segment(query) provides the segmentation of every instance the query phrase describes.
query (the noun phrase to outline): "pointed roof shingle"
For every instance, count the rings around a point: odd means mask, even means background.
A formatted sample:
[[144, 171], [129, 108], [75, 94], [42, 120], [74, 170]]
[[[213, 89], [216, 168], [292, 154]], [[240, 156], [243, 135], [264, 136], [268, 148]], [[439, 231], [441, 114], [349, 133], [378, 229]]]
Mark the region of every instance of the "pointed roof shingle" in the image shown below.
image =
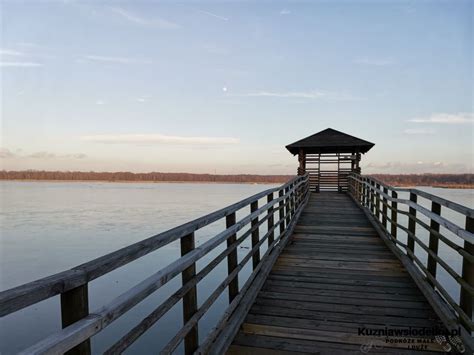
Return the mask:
[[301, 149], [306, 153], [312, 154], [325, 153], [347, 153], [358, 152], [365, 153], [371, 149], [375, 144], [347, 134], [330, 128], [324, 130], [288, 145], [285, 147], [294, 155], [298, 154], [299, 150]]

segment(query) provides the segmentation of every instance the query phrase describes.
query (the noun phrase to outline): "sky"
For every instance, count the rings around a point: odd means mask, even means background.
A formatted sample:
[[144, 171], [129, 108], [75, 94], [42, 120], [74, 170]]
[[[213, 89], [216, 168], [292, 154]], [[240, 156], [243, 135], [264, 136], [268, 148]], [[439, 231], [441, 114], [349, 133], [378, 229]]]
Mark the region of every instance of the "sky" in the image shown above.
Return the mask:
[[290, 174], [296, 174], [297, 159], [285, 149], [285, 145], [330, 127], [375, 143], [375, 147], [362, 157], [362, 173], [473, 173], [473, 1], [286, 1], [17, 1], [1, 0], [0, 4], [1, 34], [0, 48], [1, 132], [0, 169], [21, 170], [25, 169], [100, 171]]

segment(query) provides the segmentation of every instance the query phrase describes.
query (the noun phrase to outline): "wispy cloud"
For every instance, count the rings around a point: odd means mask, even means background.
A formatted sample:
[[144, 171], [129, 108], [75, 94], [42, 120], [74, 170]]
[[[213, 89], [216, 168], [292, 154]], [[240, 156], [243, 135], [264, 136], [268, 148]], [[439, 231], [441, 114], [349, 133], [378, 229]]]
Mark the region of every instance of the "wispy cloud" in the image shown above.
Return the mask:
[[87, 157], [87, 155], [82, 153], [76, 154], [60, 154], [60, 155], [53, 153], [42, 151], [43, 152], [38, 152], [31, 154], [25, 157], [37, 159], [83, 159]]
[[12, 151], [6, 148], [0, 148], [0, 159], [17, 159], [21, 158], [22, 159], [26, 158], [37, 159], [83, 159], [87, 157], [87, 155], [82, 153], [72, 154], [58, 154], [45, 151], [41, 151], [28, 154], [29, 153], [23, 153], [22, 149], [17, 149], [16, 152], [12, 152]]
[[222, 16], [221, 16], [217, 14], [206, 11], [201, 10], [197, 10], [198, 12], [215, 18], [219, 19], [223, 21], [228, 21], [229, 19], [229, 18]]
[[111, 7], [111, 11], [119, 15], [128, 21], [138, 25], [151, 27], [155, 27], [163, 29], [176, 29], [180, 28], [180, 25], [170, 21], [161, 18], [157, 18], [149, 19], [138, 15], [122, 8], [118, 7]]
[[0, 159], [6, 159], [15, 158], [16, 156], [16, 154], [12, 152], [8, 149], [4, 148], [0, 148]]
[[97, 105], [104, 105], [105, 103], [106, 102], [102, 100], [98, 100], [94, 103]]
[[23, 56], [24, 54], [24, 53], [14, 50], [2, 48], [0, 48], [0, 55], [3, 56]]
[[405, 129], [404, 132], [405, 134], [412, 135], [431, 135], [435, 133], [435, 130], [433, 129], [425, 129], [422, 128], [418, 129]]
[[354, 62], [357, 64], [373, 66], [387, 66], [395, 64], [394, 60], [390, 58], [369, 58], [366, 57], [362, 58], [357, 58]]
[[41, 63], [35, 62], [22, 62], [16, 61], [14, 62], [0, 62], [0, 67], [21, 67], [28, 68], [37, 67], [41, 67], [42, 65]]
[[151, 60], [134, 58], [126, 57], [112, 57], [108, 56], [92, 55], [86, 55], [88, 56], [84, 56], [84, 59], [91, 61], [102, 62], [110, 63], [123, 64], [151, 64], [152, 62]]
[[427, 117], [421, 117], [415, 118], [408, 120], [408, 122], [421, 123], [429, 123], [452, 124], [463, 124], [474, 123], [474, 113], [470, 112], [471, 113], [456, 113], [452, 114], [446, 113], [436, 113], [431, 115]]
[[280, 15], [287, 15], [291, 14], [291, 11], [286, 9], [282, 9], [280, 12]]
[[324, 100], [345, 101], [354, 101], [362, 99], [345, 93], [332, 92], [326, 91], [320, 91], [314, 90], [312, 91], [303, 91], [285, 92], [263, 91], [249, 93], [236, 96], [259, 97], [287, 98], [307, 99], [314, 100], [320, 99]]
[[96, 135], [82, 136], [81, 139], [85, 141], [110, 144], [160, 144], [189, 145], [218, 145], [239, 144], [239, 138], [227, 137], [200, 137], [174, 136], [158, 134], [104, 134], [102, 135]]

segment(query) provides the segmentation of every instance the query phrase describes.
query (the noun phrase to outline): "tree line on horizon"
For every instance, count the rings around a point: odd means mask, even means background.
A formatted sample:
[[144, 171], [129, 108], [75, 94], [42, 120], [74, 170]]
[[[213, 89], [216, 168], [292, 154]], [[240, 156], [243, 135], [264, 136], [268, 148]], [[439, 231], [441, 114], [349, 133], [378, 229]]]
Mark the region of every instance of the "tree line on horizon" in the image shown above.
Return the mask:
[[474, 174], [398, 174], [372, 174], [371, 176], [391, 186], [423, 186], [446, 187], [467, 187], [474, 188]]
[[[246, 183], [284, 183], [294, 176], [290, 175], [268, 175], [246, 174], [230, 174], [224, 175], [210, 174], [176, 173], [153, 172], [147, 173], [117, 172], [96, 172], [66, 171], [39, 171], [35, 170], [17, 171], [10, 171], [2, 170], [0, 173], [0, 180], [24, 180], [79, 181], [138, 182], [201, 182]], [[474, 174], [372, 174], [371, 176], [393, 186], [432, 186], [449, 187], [453, 186], [468, 187], [474, 187]]]
[[121, 172], [91, 172], [69, 171], [36, 171], [32, 170], [22, 171], [6, 171], [4, 170], [0, 172], [0, 180], [49, 180], [84, 181], [133, 182], [215, 182], [250, 183], [283, 183], [289, 180], [293, 176], [289, 175], [267, 175], [245, 174], [231, 174], [227, 175], [207, 174], [181, 173], [169, 173], [157, 172], [143, 173]]

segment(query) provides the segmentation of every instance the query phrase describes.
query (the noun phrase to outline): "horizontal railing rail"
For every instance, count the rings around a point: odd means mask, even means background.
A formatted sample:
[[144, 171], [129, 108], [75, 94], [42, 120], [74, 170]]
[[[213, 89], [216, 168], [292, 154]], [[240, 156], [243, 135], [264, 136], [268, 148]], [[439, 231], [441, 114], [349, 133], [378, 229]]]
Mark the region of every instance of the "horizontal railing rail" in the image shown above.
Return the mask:
[[[463, 340], [471, 349], [473, 348], [472, 335], [474, 328], [473, 318], [474, 274], [474, 210], [470, 208], [418, 189], [410, 188], [394, 188], [372, 177], [350, 174], [349, 193], [357, 203], [361, 205], [365, 212], [391, 244], [397, 248], [391, 248], [400, 258], [409, 271], [414, 271], [413, 277], [448, 329], [455, 330], [459, 327]], [[459, 285], [459, 298], [454, 297], [446, 288], [445, 284], [441, 281], [439, 267]], [[439, 254], [441, 241], [444, 249], [450, 251], [460, 258], [461, 269], [460, 274], [451, 263]], [[450, 219], [450, 215], [454, 212], [463, 218], [464, 226]], [[424, 263], [419, 254], [421, 249], [427, 256]], [[430, 204], [430, 209], [421, 205], [420, 198], [424, 199], [425, 204]], [[400, 216], [406, 216], [406, 224], [400, 221]], [[405, 242], [401, 240], [400, 233], [405, 233]], [[421, 230], [425, 230], [426, 239], [422, 237]], [[405, 194], [409, 198], [400, 198], [399, 194]], [[422, 218], [430, 220], [425, 222]]]
[[[61, 295], [62, 330], [51, 335], [25, 350], [24, 353], [50, 353], [87, 354], [91, 352], [90, 338], [99, 332], [176, 276], [182, 274], [182, 286], [108, 349], [106, 353], [113, 354], [123, 352], [181, 300], [183, 305], [183, 326], [163, 349], [162, 353], [170, 353], [183, 343], [186, 354], [205, 348], [210, 349], [227, 321], [234, 317], [234, 310], [238, 308], [240, 300], [251, 296], [252, 282], [257, 279], [261, 279], [278, 253], [282, 244], [286, 241], [309, 195], [309, 181], [307, 175], [296, 177], [280, 187], [268, 189], [229, 206], [187, 223], [65, 271], [0, 293], [0, 313], [2, 317], [57, 295]], [[181, 257], [164, 267], [99, 309], [89, 312], [88, 285], [91, 281], [180, 239]], [[198, 339], [198, 322], [217, 299], [227, 288], [229, 296], [229, 304], [219, 324], [205, 339], [200, 346]], [[228, 275], [201, 305], [197, 306], [197, 284], [227, 258]], [[199, 246], [195, 246], [195, 231], [225, 218], [226, 228]], [[196, 274], [196, 262], [225, 242], [228, 246]], [[252, 258], [253, 271], [240, 291], [238, 274]], [[238, 246], [251, 238], [251, 249], [239, 262], [237, 252]], [[250, 205], [250, 213], [238, 220], [235, 213]], [[268, 246], [264, 255], [260, 257], [260, 249], [266, 240]], [[266, 224], [265, 236], [260, 238], [259, 231]], [[266, 197], [266, 203], [259, 207], [259, 200]], [[237, 233], [247, 227], [243, 234], [237, 238]]]

